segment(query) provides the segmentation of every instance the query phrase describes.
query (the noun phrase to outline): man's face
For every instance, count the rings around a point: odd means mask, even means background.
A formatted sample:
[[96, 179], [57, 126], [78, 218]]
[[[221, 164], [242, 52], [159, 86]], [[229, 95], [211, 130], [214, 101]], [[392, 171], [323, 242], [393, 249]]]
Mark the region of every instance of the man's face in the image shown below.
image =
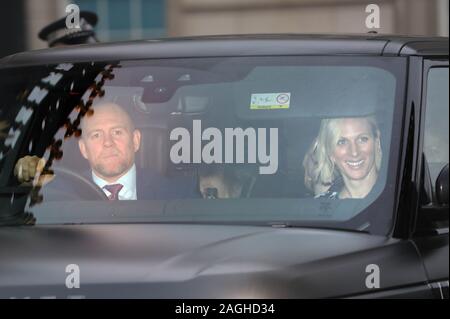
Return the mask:
[[82, 137], [79, 142], [79, 147], [82, 154], [89, 162], [92, 169], [97, 176], [109, 182], [113, 182], [125, 174], [134, 164], [135, 154], [138, 150], [140, 145], [140, 132], [134, 129], [129, 116], [118, 106], [114, 104], [105, 104], [95, 108], [93, 116], [84, 118], [82, 128]]

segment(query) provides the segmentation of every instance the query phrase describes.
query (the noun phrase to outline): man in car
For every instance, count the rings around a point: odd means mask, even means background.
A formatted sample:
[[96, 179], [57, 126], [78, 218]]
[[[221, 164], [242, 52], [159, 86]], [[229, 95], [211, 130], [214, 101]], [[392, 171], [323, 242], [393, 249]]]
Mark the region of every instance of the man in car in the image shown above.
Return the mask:
[[[106, 102], [95, 106], [93, 115], [84, 117], [81, 123], [82, 134], [78, 144], [82, 156], [89, 162], [91, 170], [88, 174], [84, 173], [80, 175], [85, 175], [101, 188], [110, 200], [162, 199], [199, 197], [195, 189], [195, 180], [187, 177], [180, 177], [168, 178], [150, 170], [137, 170], [135, 163], [135, 154], [139, 150], [141, 141], [141, 133], [134, 125], [130, 117], [121, 106], [113, 103]], [[28, 182], [36, 177], [42, 170], [45, 162], [37, 156], [26, 156], [18, 161], [15, 168], [15, 174], [20, 182]]]

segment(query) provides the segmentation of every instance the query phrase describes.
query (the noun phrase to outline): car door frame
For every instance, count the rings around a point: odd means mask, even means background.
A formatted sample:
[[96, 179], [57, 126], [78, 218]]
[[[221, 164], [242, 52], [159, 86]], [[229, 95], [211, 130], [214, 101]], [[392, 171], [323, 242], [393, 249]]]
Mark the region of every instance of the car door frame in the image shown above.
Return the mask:
[[417, 248], [422, 260], [428, 280], [428, 285], [436, 299], [449, 299], [449, 236], [448, 227], [443, 229], [438, 229], [435, 233], [431, 232], [428, 234], [418, 234], [416, 231], [418, 226], [417, 221], [422, 204], [419, 199], [424, 197], [427, 190], [426, 183], [430, 183], [426, 179], [426, 170], [427, 168], [423, 154], [424, 148], [426, 105], [427, 98], [428, 80], [429, 71], [434, 68], [449, 68], [449, 64], [448, 57], [423, 57], [422, 64], [422, 79], [420, 113], [418, 148], [417, 158], [418, 164], [416, 167], [417, 185], [417, 207], [414, 220], [413, 237], [413, 241]]

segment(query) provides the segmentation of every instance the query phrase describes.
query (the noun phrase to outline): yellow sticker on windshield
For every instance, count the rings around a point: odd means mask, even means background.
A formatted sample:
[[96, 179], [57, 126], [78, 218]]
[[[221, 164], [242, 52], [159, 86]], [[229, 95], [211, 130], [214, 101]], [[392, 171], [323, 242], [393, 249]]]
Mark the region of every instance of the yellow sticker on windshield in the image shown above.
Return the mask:
[[285, 109], [289, 109], [290, 105], [290, 93], [261, 93], [257, 94], [251, 94], [251, 101], [250, 110], [262, 110]]

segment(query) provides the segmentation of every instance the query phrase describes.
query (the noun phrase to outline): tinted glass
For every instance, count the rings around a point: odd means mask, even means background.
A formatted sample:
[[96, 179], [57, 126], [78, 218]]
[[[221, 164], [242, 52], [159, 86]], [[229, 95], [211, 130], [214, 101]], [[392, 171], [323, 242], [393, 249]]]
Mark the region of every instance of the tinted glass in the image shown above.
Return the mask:
[[37, 223], [172, 222], [203, 222], [269, 225], [278, 224], [335, 228], [387, 233], [392, 221], [398, 132], [404, 84], [404, 60], [399, 58], [327, 57], [242, 57], [230, 58], [175, 59], [68, 64], [1, 70], [0, 77], [2, 139], [0, 145], [1, 215], [5, 223], [32, 222], [34, 217]]

